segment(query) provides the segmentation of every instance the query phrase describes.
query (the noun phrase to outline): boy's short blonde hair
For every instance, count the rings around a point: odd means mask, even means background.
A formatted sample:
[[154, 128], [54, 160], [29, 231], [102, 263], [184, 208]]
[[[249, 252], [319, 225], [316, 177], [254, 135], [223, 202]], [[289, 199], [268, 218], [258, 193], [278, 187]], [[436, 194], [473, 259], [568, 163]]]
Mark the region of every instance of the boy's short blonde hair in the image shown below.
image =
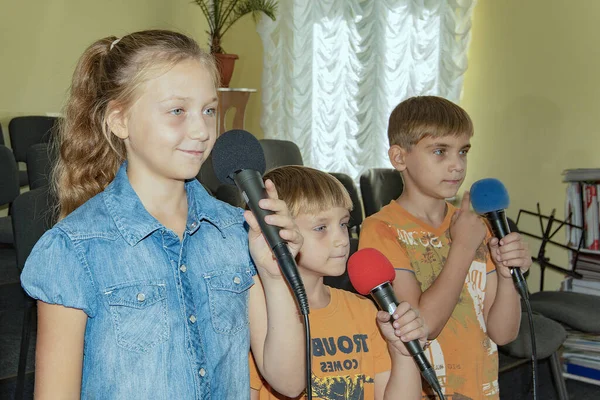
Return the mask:
[[388, 127], [388, 137], [390, 146], [397, 145], [408, 151], [422, 139], [426, 137], [465, 136], [472, 137], [474, 132], [471, 119], [464, 109], [448, 100], [437, 96], [419, 96], [407, 99], [397, 105], [390, 115]]
[[352, 201], [347, 191], [340, 181], [330, 174], [309, 167], [301, 166], [283, 166], [271, 170], [265, 173], [264, 178], [272, 180], [277, 190], [279, 198], [285, 202], [294, 218], [301, 214], [315, 214], [335, 207], [339, 207], [352, 210], [353, 206]]

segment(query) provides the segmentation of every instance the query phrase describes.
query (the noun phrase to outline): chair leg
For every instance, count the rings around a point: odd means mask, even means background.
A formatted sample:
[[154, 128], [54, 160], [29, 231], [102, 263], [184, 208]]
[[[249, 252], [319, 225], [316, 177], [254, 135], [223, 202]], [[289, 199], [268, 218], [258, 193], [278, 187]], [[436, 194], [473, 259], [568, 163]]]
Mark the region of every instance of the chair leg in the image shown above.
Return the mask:
[[22, 330], [21, 342], [17, 378], [17, 384], [15, 392], [15, 400], [20, 400], [23, 398], [25, 381], [26, 367], [31, 331], [31, 323], [32, 311], [36, 303], [28, 297], [25, 302]]
[[562, 373], [561, 363], [559, 357], [558, 352], [554, 352], [550, 357], [550, 365], [553, 378], [554, 382], [557, 392], [559, 400], [569, 400], [569, 394], [568, 394], [564, 377]]

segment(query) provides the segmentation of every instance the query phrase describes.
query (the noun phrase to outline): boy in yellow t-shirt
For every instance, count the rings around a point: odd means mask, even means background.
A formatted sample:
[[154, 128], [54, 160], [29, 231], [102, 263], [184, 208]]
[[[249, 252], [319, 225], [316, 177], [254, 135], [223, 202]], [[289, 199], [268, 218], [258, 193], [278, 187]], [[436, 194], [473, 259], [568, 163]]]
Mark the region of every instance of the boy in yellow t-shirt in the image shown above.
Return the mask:
[[[475, 399], [499, 399], [497, 345], [513, 341], [518, 333], [521, 313], [520, 298], [513, 284], [508, 267], [520, 267], [524, 273], [531, 265], [531, 255], [518, 233], [511, 233], [500, 241], [490, 236], [482, 219], [469, 209], [469, 192], [464, 194], [460, 208], [456, 209], [445, 200], [456, 195], [466, 175], [467, 157], [473, 130], [472, 121], [463, 109], [447, 100], [432, 96], [413, 97], [399, 104], [390, 115], [388, 131], [390, 159], [394, 168], [402, 173], [404, 188], [401, 196], [364, 221], [361, 231], [359, 247], [376, 248], [386, 255], [397, 271], [394, 287], [397, 296], [419, 310], [429, 330], [429, 339], [435, 339], [428, 348], [428, 356], [448, 398]], [[428, 387], [424, 387], [424, 396], [433, 394]]]
[[[351, 199], [341, 183], [331, 175], [311, 168], [298, 166], [285, 166], [267, 172], [264, 178], [272, 180], [277, 188], [279, 198], [285, 201], [304, 238], [303, 246], [297, 257], [298, 268], [304, 283], [311, 311], [310, 316], [313, 360], [312, 379], [313, 399], [344, 399], [351, 400], [374, 399], [421, 399], [421, 387], [419, 370], [401, 342], [420, 338], [424, 344], [427, 333], [421, 319], [407, 303], [401, 303], [394, 315], [394, 329], [389, 322], [390, 315], [382, 311], [378, 312], [371, 301], [359, 295], [326, 286], [323, 282], [323, 276], [340, 276], [345, 270], [350, 250], [348, 228], [349, 212], [352, 208]], [[272, 390], [259, 376], [251, 356], [251, 386], [253, 399], [287, 399]]]

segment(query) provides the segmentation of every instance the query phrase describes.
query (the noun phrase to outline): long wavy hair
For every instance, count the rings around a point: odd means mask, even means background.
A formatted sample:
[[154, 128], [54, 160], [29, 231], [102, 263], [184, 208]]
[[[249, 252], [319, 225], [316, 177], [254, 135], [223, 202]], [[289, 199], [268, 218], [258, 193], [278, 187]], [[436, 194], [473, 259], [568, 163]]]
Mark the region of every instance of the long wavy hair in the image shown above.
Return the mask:
[[119, 39], [113, 36], [101, 39], [89, 46], [79, 60], [73, 75], [69, 97], [63, 111], [64, 116], [61, 120], [57, 137], [54, 143], [59, 156], [52, 173], [52, 188], [57, 200], [57, 219], [62, 219], [88, 200], [103, 190], [114, 178], [119, 166], [127, 157], [123, 141], [114, 135], [107, 126], [107, 118], [109, 111], [116, 107], [126, 112], [139, 96], [138, 88], [161, 72], [184, 60], [197, 59], [210, 72], [216, 88], [220, 84], [214, 58], [201, 49], [194, 40], [182, 34], [164, 30], [147, 30], [129, 34]]

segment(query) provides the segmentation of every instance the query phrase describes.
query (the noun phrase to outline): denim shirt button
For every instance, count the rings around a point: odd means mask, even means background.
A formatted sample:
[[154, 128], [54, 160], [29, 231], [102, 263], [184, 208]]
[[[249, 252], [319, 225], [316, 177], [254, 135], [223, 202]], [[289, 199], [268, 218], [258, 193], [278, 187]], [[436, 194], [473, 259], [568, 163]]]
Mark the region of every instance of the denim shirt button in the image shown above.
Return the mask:
[[189, 318], [190, 321], [193, 325], [197, 320], [197, 319], [195, 315], [191, 315]]
[[185, 273], [187, 271], [187, 267], [186, 266], [182, 264], [179, 269], [180, 269], [181, 272]]
[[143, 302], [145, 300], [145, 296], [144, 293], [138, 293], [136, 297], [139, 302]]
[[190, 226], [191, 229], [195, 229], [198, 225], [199, 224], [195, 221], [191, 223]]
[[241, 280], [237, 275], [233, 280], [234, 283], [236, 284], [240, 284]]
[[200, 368], [199, 373], [200, 376], [203, 377], [205, 376], [206, 372], [204, 368]]

